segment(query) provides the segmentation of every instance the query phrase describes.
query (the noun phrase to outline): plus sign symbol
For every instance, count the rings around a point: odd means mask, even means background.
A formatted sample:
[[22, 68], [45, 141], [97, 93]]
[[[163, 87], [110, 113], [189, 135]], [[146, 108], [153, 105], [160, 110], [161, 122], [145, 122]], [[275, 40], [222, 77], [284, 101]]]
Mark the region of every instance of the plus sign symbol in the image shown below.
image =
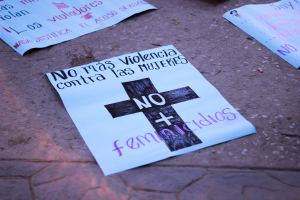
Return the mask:
[[171, 151], [174, 151], [202, 143], [200, 139], [194, 134], [192, 130], [185, 128], [185, 123], [171, 105], [174, 104], [194, 99], [199, 98], [197, 94], [189, 87], [185, 87], [159, 93], [149, 78], [142, 79], [128, 82], [123, 82], [122, 84], [126, 92], [130, 99], [123, 101], [106, 105], [105, 106], [113, 118], [120, 117], [131, 114], [142, 112], [154, 128], [160, 137]]

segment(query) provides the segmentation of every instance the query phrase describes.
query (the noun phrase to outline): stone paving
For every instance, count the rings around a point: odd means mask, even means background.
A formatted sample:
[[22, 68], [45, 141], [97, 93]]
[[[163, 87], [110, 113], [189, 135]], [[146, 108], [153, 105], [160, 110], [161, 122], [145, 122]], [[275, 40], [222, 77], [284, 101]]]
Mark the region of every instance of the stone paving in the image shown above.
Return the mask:
[[158, 164], [151, 166], [142, 167], [105, 177], [96, 163], [73, 163], [53, 162], [1, 161], [1, 177], [0, 181], [1, 185], [1, 199], [70, 199], [175, 199], [271, 199], [299, 199], [300, 193], [300, 172], [289, 171], [244, 169], [207, 168], [192, 166], [166, 166]]
[[[47, 199], [127, 199], [152, 199], [183, 200], [204, 199], [271, 199], [296, 200], [300, 199], [300, 125], [299, 121], [300, 105], [300, 72], [254, 39], [233, 25], [222, 17], [223, 13], [233, 8], [248, 4], [257, 4], [257, 0], [230, 0], [226, 1], [208, 0], [147, 0], [159, 10], [145, 12], [125, 20], [115, 26], [86, 35], [79, 38], [43, 49], [33, 50], [21, 56], [1, 40], [0, 45], [1, 66], [0, 73], [0, 199], [36, 200]], [[93, 157], [66, 111], [60, 98], [45, 76], [46, 73], [76, 66], [125, 54], [153, 48], [173, 44], [220, 92], [240, 113], [256, 127], [258, 133], [200, 150], [105, 177]], [[269, 3], [272, 1], [264, 0], [260, 3]], [[258, 72], [257, 68], [263, 69], [263, 73]]]
[[96, 163], [89, 163], [85, 162], [79, 163], [11, 161], [1, 161], [1, 175], [0, 184], [1, 199], [50, 199], [146, 199], [168, 199], [172, 200], [181, 199], [261, 199], [299, 199], [300, 193], [300, 173], [296, 171], [268, 170], [223, 168], [188, 166], [166, 166], [158, 164], [151, 166], [142, 167], [105, 177]]

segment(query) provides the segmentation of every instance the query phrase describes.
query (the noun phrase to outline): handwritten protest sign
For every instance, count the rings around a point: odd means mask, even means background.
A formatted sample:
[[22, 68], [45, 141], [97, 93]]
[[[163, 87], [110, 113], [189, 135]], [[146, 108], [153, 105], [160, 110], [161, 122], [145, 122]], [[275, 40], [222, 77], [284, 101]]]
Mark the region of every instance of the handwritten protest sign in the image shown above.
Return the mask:
[[295, 67], [300, 68], [300, 0], [284, 0], [275, 3], [260, 5], [248, 5], [238, 8], [226, 12], [223, 16], [225, 18], [270, 49], [275, 53]]
[[1, 39], [22, 55], [28, 50], [34, 48], [42, 48], [76, 38], [85, 34], [93, 32], [113, 25], [137, 13], [156, 8], [144, 1], [130, 0], [71, 0], [61, 0], [57, 1], [43, 0], [8, 0], [4, 1], [0, 1], [0, 31]]
[[111, 174], [153, 162], [199, 149], [250, 134], [255, 132], [253, 125], [244, 119], [200, 73], [190, 63], [174, 46], [170, 45], [140, 52], [125, 55], [64, 70], [48, 73], [47, 76], [53, 86], [59, 94], [68, 112], [105, 175]]

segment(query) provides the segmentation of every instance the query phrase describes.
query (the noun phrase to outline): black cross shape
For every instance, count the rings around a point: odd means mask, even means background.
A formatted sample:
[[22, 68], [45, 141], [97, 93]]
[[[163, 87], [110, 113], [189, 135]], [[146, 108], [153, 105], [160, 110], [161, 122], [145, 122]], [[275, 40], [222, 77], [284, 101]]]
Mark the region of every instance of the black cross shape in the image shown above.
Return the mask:
[[160, 93], [158, 92], [149, 78], [142, 79], [123, 83], [122, 84], [130, 99], [123, 101], [106, 105], [105, 106], [113, 118], [119, 117], [139, 112], [143, 112], [146, 117], [159, 135], [164, 141], [170, 150], [171, 151], [175, 151], [187, 147], [202, 143], [201, 141], [191, 130], [183, 129], [184, 122], [171, 105], [193, 99], [199, 98], [197, 94], [189, 87], [185, 87]]

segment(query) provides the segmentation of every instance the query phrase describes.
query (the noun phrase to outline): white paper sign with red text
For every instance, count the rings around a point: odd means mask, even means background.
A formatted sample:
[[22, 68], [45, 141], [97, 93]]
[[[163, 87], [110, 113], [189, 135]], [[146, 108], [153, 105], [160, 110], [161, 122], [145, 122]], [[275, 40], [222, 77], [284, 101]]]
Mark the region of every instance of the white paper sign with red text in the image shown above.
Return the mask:
[[34, 48], [41, 48], [60, 43], [116, 24], [125, 19], [137, 13], [156, 8], [144, 1], [140, 0], [8, 0], [0, 1], [0, 31], [1, 39], [3, 40], [20, 54], [22, 55], [28, 50]]

